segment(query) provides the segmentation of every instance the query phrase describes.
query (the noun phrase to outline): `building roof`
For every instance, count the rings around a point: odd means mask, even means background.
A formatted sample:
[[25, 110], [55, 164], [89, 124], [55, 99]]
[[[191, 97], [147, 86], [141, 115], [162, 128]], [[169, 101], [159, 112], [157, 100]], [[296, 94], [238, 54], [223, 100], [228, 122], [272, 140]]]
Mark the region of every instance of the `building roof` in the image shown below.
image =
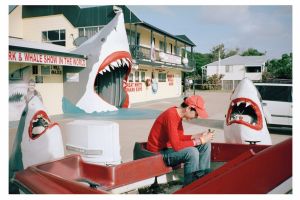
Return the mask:
[[[76, 5], [23, 5], [22, 8], [22, 18], [28, 18], [44, 16], [63, 14], [70, 22], [74, 27], [98, 26], [105, 25], [116, 15], [113, 10], [113, 6], [104, 6], [88, 7], [82, 8]], [[135, 15], [125, 6], [120, 6], [123, 10], [125, 23], [135, 23], [142, 21]]]
[[[229, 65], [236, 65], [253, 66], [260, 66], [266, 62], [267, 60], [266, 56], [245, 56], [235, 55], [230, 57], [229, 57], [220, 60], [220, 65], [224, 66]], [[215, 62], [210, 63], [205, 66], [217, 66], [219, 65], [219, 61], [215, 61]]]
[[190, 44], [192, 44], [192, 46], [197, 46], [185, 35], [176, 35], [176, 37], [181, 39], [185, 41]]
[[[106, 6], [102, 6], [90, 7], [82, 8], [76, 5], [31, 5], [24, 5], [22, 8], [22, 17], [25, 18], [38, 17], [43, 16], [63, 14], [70, 22], [74, 27], [99, 26], [106, 25], [115, 15], [112, 5]], [[152, 29], [159, 33], [163, 34], [180, 41], [191, 46], [196, 46], [189, 38], [183, 35], [176, 36], [158, 28], [138, 18], [128, 7], [124, 6], [118, 6], [122, 8], [124, 15], [124, 19], [125, 23], [129, 23], [138, 24], [145, 27]]]
[[30, 41], [22, 40], [24, 39], [13, 38], [9, 38], [9, 50], [20, 51], [25, 51], [37, 53], [39, 52], [57, 55], [62, 55], [66, 56], [75, 57], [85, 58], [85, 56], [80, 54], [71, 53], [66, 49], [68, 48], [58, 45], [57, 45], [46, 43], [42, 43]]

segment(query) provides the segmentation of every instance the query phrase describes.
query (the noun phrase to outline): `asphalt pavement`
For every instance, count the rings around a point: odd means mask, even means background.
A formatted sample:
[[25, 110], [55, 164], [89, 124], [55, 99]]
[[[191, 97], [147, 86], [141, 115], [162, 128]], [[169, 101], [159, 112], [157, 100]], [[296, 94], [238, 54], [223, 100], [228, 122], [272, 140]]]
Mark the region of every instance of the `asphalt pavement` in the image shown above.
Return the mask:
[[[164, 110], [172, 106], [179, 106], [183, 100], [183, 96], [179, 97], [132, 104], [130, 109], [122, 109], [115, 113], [111, 113], [95, 115], [73, 115], [67, 114], [50, 117], [52, 121], [58, 122], [63, 127], [65, 123], [69, 122], [75, 119], [87, 119], [111, 121], [117, 122], [119, 125], [119, 133], [122, 161], [127, 162], [133, 159], [133, 149], [135, 142], [140, 142], [147, 141], [148, 134], [156, 117]], [[208, 119], [195, 119], [188, 122], [184, 120], [183, 124], [186, 134], [195, 134], [210, 128], [215, 130], [214, 142], [224, 142], [223, 125], [225, 117], [229, 104], [229, 99], [232, 92], [216, 91], [197, 91], [196, 94], [202, 96], [206, 104], [206, 108], [209, 115]], [[17, 129], [18, 122], [10, 122], [9, 127], [9, 151], [10, 153]], [[292, 136], [291, 134], [279, 133], [270, 131], [273, 144], [276, 144]], [[65, 137], [64, 132], [62, 128], [62, 132], [63, 140]], [[187, 94], [193, 94], [192, 90]]]

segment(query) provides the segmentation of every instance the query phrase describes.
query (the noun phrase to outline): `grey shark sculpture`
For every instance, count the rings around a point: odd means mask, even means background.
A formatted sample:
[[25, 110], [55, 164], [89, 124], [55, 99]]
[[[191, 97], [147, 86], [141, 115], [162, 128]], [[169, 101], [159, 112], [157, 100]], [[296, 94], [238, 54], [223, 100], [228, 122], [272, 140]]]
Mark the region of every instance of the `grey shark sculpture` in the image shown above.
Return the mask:
[[65, 93], [64, 98], [80, 109], [87, 113], [113, 111], [123, 107], [129, 107], [129, 97], [126, 90], [127, 80], [131, 69], [132, 63], [124, 21], [124, 17], [122, 11], [119, 10], [113, 19], [96, 34], [85, 42], [72, 52], [82, 54], [87, 56], [87, 67], [83, 70], [79, 72], [79, 83], [66, 83], [64, 87]]
[[230, 100], [230, 104], [227, 113], [224, 125], [224, 131], [225, 141], [228, 143], [255, 143], [265, 145], [271, 145], [272, 143], [270, 135], [268, 131], [259, 93], [252, 81], [245, 77], [238, 85], [231, 96]]
[[[15, 172], [22, 170], [32, 165], [48, 161], [65, 156], [64, 155], [64, 149], [63, 142], [59, 125], [57, 123], [51, 122], [46, 112], [46, 110], [38, 96], [33, 96], [26, 106], [22, 114], [17, 131], [9, 161], [9, 178], [11, 179], [14, 175]], [[13, 185], [10, 185], [10, 193], [15, 193]]]

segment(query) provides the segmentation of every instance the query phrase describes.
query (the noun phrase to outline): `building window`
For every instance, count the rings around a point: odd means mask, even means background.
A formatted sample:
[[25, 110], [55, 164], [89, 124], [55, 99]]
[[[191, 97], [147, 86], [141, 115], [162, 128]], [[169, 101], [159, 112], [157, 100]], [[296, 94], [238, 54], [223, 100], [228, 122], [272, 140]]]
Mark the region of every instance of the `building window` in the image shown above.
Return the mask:
[[33, 65], [32, 68], [32, 74], [34, 75], [38, 75], [39, 73], [38, 66], [37, 65]]
[[62, 30], [55, 30], [43, 31], [42, 34], [42, 42], [50, 43], [58, 45], [65, 46], [66, 44], [66, 39], [65, 35], [66, 35], [65, 29], [60, 29]]
[[141, 82], [145, 82], [145, 72], [142, 71], [141, 74]]
[[164, 51], [164, 42], [163, 41], [159, 41], [159, 49], [162, 51]]
[[173, 46], [170, 42], [169, 46], [170, 44], [170, 54], [174, 53], [173, 52]]
[[174, 53], [175, 55], [179, 55], [179, 48], [176, 46], [174, 46]]
[[166, 82], [166, 73], [158, 73], [158, 81], [161, 82]]
[[35, 76], [35, 82], [38, 83], [43, 83], [43, 76]]
[[246, 67], [246, 73], [260, 73], [261, 71], [261, 66], [255, 66], [251, 67]]
[[140, 33], [135, 34], [137, 33], [136, 32], [132, 30], [131, 33], [131, 41], [130, 39], [130, 30], [126, 29], [128, 41], [129, 43], [131, 42], [131, 44], [128, 45], [135, 45], [139, 46], [140, 44]]
[[96, 34], [98, 32], [104, 27], [102, 26], [96, 26], [94, 27], [86, 27], [78, 28], [79, 33], [79, 37], [85, 37], [89, 38]]
[[133, 73], [130, 73], [128, 79], [129, 82], [133, 82]]
[[50, 75], [50, 66], [42, 66], [41, 69], [41, 74], [44, 75]]
[[226, 65], [225, 68], [225, 72], [228, 73], [232, 72], [233, 71], [233, 67], [228, 65]]
[[139, 71], [135, 71], [135, 82], [139, 82], [140, 81], [139, 78]]

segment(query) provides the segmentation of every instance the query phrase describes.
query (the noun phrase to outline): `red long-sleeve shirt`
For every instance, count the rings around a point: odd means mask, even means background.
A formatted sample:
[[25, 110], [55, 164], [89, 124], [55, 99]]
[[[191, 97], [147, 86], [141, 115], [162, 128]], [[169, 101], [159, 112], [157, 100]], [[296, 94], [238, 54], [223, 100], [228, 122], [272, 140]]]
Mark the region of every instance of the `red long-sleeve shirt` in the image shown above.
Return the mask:
[[191, 135], [184, 135], [183, 127], [182, 124], [182, 120], [178, 113], [176, 109], [176, 107], [171, 107], [159, 115], [159, 116], [154, 123], [150, 131], [150, 133], [148, 137], [147, 148], [150, 151], [154, 152], [158, 152], [163, 149], [166, 148], [172, 148], [176, 151], [178, 151], [184, 148], [193, 146], [194, 144], [192, 140], [191, 139]]

